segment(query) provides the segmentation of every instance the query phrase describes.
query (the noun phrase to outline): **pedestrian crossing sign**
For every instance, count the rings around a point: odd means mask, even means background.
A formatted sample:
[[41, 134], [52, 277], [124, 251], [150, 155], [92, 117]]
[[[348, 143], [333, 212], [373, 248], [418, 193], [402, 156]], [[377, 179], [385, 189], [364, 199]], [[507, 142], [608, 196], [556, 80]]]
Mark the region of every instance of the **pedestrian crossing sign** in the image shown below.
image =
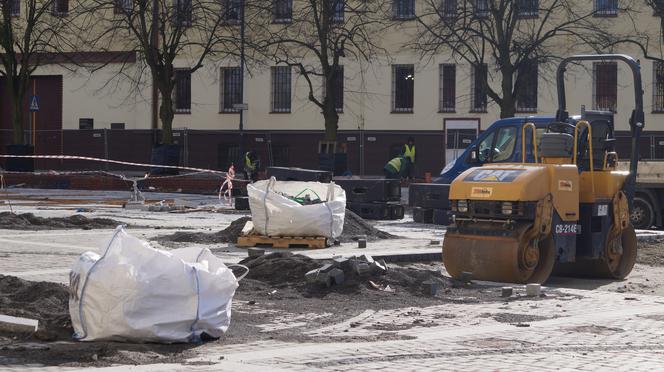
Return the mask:
[[29, 111], [31, 112], [35, 112], [39, 111], [39, 101], [38, 96], [31, 96], [30, 98]]

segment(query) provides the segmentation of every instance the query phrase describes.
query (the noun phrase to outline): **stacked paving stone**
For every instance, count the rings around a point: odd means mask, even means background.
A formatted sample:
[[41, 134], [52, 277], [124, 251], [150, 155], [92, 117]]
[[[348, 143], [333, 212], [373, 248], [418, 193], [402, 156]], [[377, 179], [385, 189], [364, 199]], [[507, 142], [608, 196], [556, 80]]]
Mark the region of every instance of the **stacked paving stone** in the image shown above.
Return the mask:
[[340, 257], [334, 258], [332, 262], [324, 265], [317, 269], [311, 270], [305, 274], [305, 279], [310, 283], [315, 284], [319, 284], [326, 287], [330, 287], [334, 285], [342, 285], [347, 278], [356, 277], [365, 277], [383, 275], [387, 272], [387, 265], [384, 260], [374, 260], [372, 256], [366, 254], [361, 256], [347, 257]]
[[404, 218], [404, 207], [400, 204], [401, 196], [401, 188], [400, 181], [396, 179], [345, 179], [339, 178], [334, 181], [345, 190], [347, 201], [347, 208], [364, 219], [377, 220], [399, 220]]
[[413, 207], [413, 218], [415, 222], [442, 225], [450, 225], [450, 221], [449, 192], [450, 184], [420, 183], [410, 184], [409, 191], [409, 205]]

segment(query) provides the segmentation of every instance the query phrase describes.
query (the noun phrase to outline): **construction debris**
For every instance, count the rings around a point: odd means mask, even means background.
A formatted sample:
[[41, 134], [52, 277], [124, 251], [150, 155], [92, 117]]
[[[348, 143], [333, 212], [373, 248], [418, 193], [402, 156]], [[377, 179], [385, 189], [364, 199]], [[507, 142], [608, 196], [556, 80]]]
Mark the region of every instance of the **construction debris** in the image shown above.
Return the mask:
[[[250, 217], [246, 216], [233, 221], [229, 227], [216, 233], [184, 232], [180, 231], [173, 234], [157, 237], [156, 240], [163, 242], [193, 243], [202, 244], [229, 243], [237, 243], [239, 237], [243, 235], [248, 235], [253, 229], [253, 223]], [[341, 242], [345, 243], [357, 241], [363, 239], [368, 242], [383, 239], [391, 239], [399, 237], [377, 229], [357, 215], [346, 209], [342, 235], [337, 239]], [[250, 226], [248, 222], [252, 223]]]
[[[68, 309], [69, 293], [67, 287], [58, 283], [28, 281], [12, 276], [0, 275], [0, 308], [3, 314], [10, 317], [31, 319], [38, 324], [37, 332], [32, 336], [39, 340], [49, 341], [58, 340], [70, 340], [73, 332]], [[5, 330], [1, 332], [16, 333]]]
[[9, 212], [0, 212], [0, 225], [3, 229], [22, 230], [40, 230], [63, 229], [82, 229], [87, 230], [91, 229], [114, 228], [124, 223], [115, 220], [103, 218], [88, 218], [80, 214], [76, 214], [69, 217], [54, 217], [50, 218], [38, 217], [31, 213], [17, 214]]
[[512, 296], [513, 292], [513, 288], [511, 287], [502, 287], [501, 290], [501, 297], [508, 297]]

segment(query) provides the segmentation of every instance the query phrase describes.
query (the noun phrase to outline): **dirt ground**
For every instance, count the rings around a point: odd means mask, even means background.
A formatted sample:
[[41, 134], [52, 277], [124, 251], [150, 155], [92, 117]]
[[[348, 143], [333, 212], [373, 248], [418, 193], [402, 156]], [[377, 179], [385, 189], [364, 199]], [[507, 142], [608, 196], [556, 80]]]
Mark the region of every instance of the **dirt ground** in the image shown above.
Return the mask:
[[[226, 229], [212, 233], [185, 232], [179, 231], [173, 234], [158, 237], [155, 239], [165, 246], [171, 246], [170, 242], [185, 243], [212, 244], [219, 243], [236, 243], [246, 222], [252, 219], [249, 217], [242, 217], [232, 222]], [[355, 241], [361, 236], [366, 238], [369, 241], [374, 241], [382, 239], [387, 239], [398, 238], [396, 236], [378, 229], [351, 211], [346, 210], [342, 235], [338, 240], [343, 243]]]
[[664, 266], [664, 241], [658, 240], [659, 241], [641, 242], [638, 245], [637, 263], [652, 266]]
[[[232, 321], [228, 332], [221, 339], [210, 342], [232, 344], [263, 340], [308, 341], [323, 341], [304, 335], [303, 330], [316, 328], [353, 317], [368, 309], [375, 310], [398, 308], [405, 306], [424, 307], [444, 303], [457, 303], [503, 301], [498, 288], [458, 282], [441, 275], [440, 263], [390, 265], [386, 275], [362, 277], [350, 277], [341, 285], [327, 288], [317, 284], [306, 283], [303, 278], [307, 270], [319, 267], [328, 261], [313, 260], [304, 256], [280, 253], [253, 265], [250, 259], [243, 262], [254, 269], [242, 280], [234, 298]], [[116, 364], [133, 365], [155, 363], [181, 362], [198, 344], [139, 344], [108, 342], [76, 342], [71, 339], [73, 331], [68, 314], [68, 292], [66, 286], [45, 282], [32, 282], [8, 276], [0, 276], [0, 312], [10, 315], [39, 319], [41, 326], [35, 335], [0, 334], [0, 353], [14, 364], [31, 363], [75, 367], [108, 366]], [[340, 338], [339, 342], [385, 340], [397, 337], [387, 328], [377, 330], [372, 337]], [[425, 293], [422, 281], [433, 280], [440, 286], [436, 296]], [[265, 325], [274, 323], [276, 316], [282, 317], [286, 327], [271, 330]], [[380, 288], [391, 287], [392, 293], [371, 286], [370, 280]], [[414, 316], [413, 327], [424, 326]], [[510, 301], [518, 301], [520, 297], [513, 297]], [[548, 295], [555, 295], [553, 290]]]
[[88, 218], [80, 214], [76, 214], [69, 217], [56, 217], [50, 218], [38, 217], [31, 213], [17, 214], [9, 212], [0, 212], [0, 225], [3, 229], [24, 230], [41, 230], [64, 229], [76, 229], [78, 228], [86, 230], [101, 228], [114, 228], [124, 223], [115, 220], [104, 218]]

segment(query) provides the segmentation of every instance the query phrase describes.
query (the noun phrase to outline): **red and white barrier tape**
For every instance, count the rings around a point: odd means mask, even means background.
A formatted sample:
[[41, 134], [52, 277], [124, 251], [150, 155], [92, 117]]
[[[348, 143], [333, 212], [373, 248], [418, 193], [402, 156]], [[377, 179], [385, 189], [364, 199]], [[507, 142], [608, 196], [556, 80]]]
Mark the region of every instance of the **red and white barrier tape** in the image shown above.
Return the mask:
[[21, 158], [44, 159], [67, 160], [79, 160], [92, 161], [116, 164], [140, 167], [162, 168], [186, 170], [202, 173], [210, 173], [225, 176], [227, 172], [215, 170], [201, 168], [178, 166], [162, 165], [139, 163], [129, 162], [114, 160], [89, 157], [66, 155], [4, 155], [0, 154], [0, 158]]

